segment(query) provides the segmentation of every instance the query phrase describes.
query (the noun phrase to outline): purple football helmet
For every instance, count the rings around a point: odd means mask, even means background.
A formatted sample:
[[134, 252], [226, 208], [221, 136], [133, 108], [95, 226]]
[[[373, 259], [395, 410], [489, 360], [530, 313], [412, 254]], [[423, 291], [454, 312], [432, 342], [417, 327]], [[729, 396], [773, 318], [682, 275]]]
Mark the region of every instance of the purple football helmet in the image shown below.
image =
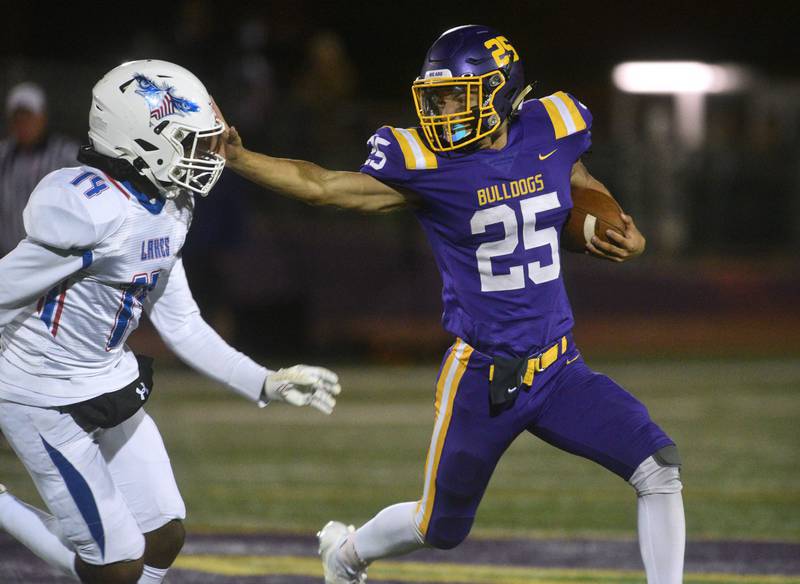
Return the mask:
[[505, 37], [489, 27], [478, 25], [465, 25], [448, 30], [437, 39], [428, 51], [420, 75], [411, 87], [418, 117], [423, 131], [434, 151], [452, 151], [473, 143], [495, 131], [511, 115], [514, 103], [524, 88], [524, 75], [521, 61], [515, 49]]

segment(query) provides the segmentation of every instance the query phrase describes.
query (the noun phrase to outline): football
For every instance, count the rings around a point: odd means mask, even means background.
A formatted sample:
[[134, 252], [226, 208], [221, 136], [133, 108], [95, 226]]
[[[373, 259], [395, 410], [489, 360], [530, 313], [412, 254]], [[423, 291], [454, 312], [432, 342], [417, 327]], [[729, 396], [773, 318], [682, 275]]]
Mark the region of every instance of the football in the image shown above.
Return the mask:
[[570, 251], [581, 252], [585, 250], [585, 245], [590, 241], [592, 236], [596, 235], [601, 241], [609, 242], [606, 232], [607, 229], [613, 229], [623, 234], [625, 230], [625, 225], [620, 217], [622, 210], [618, 203], [611, 197], [602, 192], [587, 188], [573, 188], [571, 194], [573, 202], [573, 207], [562, 230], [561, 243], [562, 247]]

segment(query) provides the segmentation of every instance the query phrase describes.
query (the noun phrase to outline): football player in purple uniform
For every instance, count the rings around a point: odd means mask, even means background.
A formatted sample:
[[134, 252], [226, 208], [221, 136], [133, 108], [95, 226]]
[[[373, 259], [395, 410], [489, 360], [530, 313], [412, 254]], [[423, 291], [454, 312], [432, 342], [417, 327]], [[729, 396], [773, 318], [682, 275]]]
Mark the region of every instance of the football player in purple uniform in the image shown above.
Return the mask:
[[[587, 368], [572, 338], [573, 317], [561, 275], [560, 233], [572, 206], [571, 187], [589, 187], [608, 193], [579, 160], [590, 146], [592, 117], [587, 107], [565, 92], [527, 101], [521, 60], [507, 38], [484, 26], [468, 25], [447, 30], [432, 44], [412, 91], [420, 127], [405, 129], [383, 126], [370, 139], [371, 153], [359, 172], [331, 171], [309, 162], [274, 158], [245, 150], [235, 129], [227, 128], [224, 142], [229, 167], [257, 184], [314, 205], [331, 205], [366, 212], [387, 212], [410, 207], [427, 234], [443, 280], [444, 328], [457, 339], [445, 354], [436, 387], [435, 424], [425, 467], [425, 479], [421, 499], [387, 507], [358, 529], [331, 521], [318, 533], [326, 583], [363, 583], [370, 562], [428, 546], [443, 549], [455, 548], [469, 533], [478, 506], [498, 460], [516, 437], [526, 431], [565, 451], [594, 460], [630, 483], [638, 495], [640, 545], [649, 584], [677, 584], [682, 578], [685, 531], [678, 452], [673, 441], [651, 420], [645, 406], [612, 380]], [[625, 234], [610, 233], [611, 244], [595, 239], [586, 246], [589, 254], [624, 262], [641, 254], [646, 242], [630, 217], [623, 215]]]

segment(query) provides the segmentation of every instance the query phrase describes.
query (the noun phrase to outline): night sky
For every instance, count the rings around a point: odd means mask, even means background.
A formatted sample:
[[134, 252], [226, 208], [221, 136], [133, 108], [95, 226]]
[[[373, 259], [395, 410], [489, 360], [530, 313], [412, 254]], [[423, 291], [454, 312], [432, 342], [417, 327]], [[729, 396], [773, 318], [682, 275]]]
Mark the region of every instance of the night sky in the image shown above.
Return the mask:
[[[673, 0], [669, 2], [527, 1], [487, 2], [314, 2], [307, 0], [281, 0], [270, 2], [156, 2], [144, 3], [114, 2], [4, 2], [0, 50], [5, 57], [42, 57], [60, 60], [97, 62], [102, 71], [116, 64], [120, 49], [135, 53], [137, 39], [145, 32], [168, 45], [186, 24], [186, 14], [205, 4], [210, 15], [209, 41], [200, 48], [210, 66], [224, 54], [235, 49], [235, 32], [240, 21], [259, 13], [272, 24], [271, 41], [294, 34], [298, 38], [315, 29], [328, 28], [342, 34], [365, 87], [374, 97], [405, 95], [430, 43], [445, 29], [459, 24], [480, 23], [494, 26], [511, 39], [523, 57], [528, 78], [546, 79], [556, 87], [592, 84], [605, 81], [613, 64], [623, 60], [673, 58], [745, 63], [770, 76], [787, 77], [798, 74], [800, 3], [695, 1]], [[285, 46], [275, 56], [283, 67], [302, 67], [304, 47]], [[175, 58], [181, 55], [158, 55]]]

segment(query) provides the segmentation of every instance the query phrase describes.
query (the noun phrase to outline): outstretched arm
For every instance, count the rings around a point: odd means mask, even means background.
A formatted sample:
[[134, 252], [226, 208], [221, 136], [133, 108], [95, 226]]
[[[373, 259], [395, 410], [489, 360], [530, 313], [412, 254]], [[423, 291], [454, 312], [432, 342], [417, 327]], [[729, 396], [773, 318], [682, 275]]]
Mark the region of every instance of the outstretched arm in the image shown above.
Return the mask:
[[200, 372], [262, 406], [271, 400], [284, 401], [297, 406], [309, 405], [327, 414], [332, 413], [340, 388], [336, 374], [324, 368], [301, 365], [275, 371], [264, 368], [245, 355], [237, 351], [221, 338], [203, 318], [189, 288], [182, 262], [178, 260], [166, 278], [165, 284], [160, 285], [148, 295], [144, 307], [151, 321], [169, 348], [182, 360]]
[[[221, 152], [225, 157], [227, 166], [248, 180], [286, 196], [314, 205], [329, 205], [369, 213], [386, 213], [405, 207], [409, 203], [408, 196], [368, 175], [357, 172], [337, 171], [329, 170], [310, 162], [272, 157], [245, 149], [237, 130], [226, 123], [226, 129], [223, 135]], [[218, 117], [224, 122], [221, 112], [217, 111]]]
[[[623, 262], [634, 258], [642, 254], [645, 250], [646, 240], [636, 226], [631, 216], [621, 212], [621, 218], [625, 226], [625, 234], [621, 235], [613, 230], [607, 230], [606, 235], [613, 243], [605, 243], [595, 236], [587, 245], [587, 249], [593, 256], [616, 262]], [[571, 186], [578, 188], [587, 188], [602, 192], [613, 198], [608, 189], [599, 181], [590, 174], [582, 162], [578, 161], [573, 166], [570, 179]]]

